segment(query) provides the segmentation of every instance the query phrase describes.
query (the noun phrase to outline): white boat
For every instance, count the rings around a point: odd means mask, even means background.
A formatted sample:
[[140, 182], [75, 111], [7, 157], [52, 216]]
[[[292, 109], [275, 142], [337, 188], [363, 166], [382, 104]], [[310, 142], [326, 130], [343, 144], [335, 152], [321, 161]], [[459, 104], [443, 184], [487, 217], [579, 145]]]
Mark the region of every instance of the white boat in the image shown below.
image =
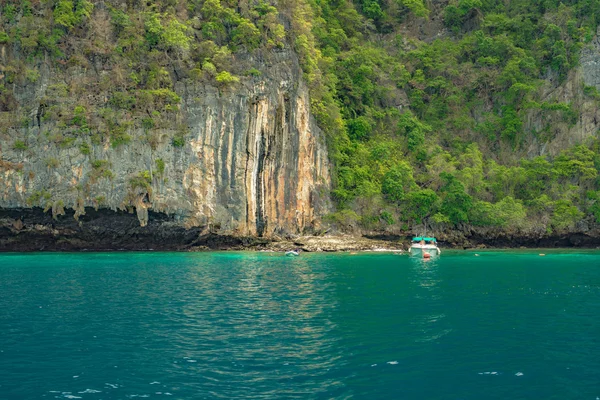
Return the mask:
[[433, 237], [413, 237], [409, 252], [411, 256], [416, 256], [426, 258], [438, 256], [441, 254], [441, 251], [437, 245], [437, 240]]
[[285, 253], [286, 256], [299, 256], [299, 251], [295, 250], [290, 250]]

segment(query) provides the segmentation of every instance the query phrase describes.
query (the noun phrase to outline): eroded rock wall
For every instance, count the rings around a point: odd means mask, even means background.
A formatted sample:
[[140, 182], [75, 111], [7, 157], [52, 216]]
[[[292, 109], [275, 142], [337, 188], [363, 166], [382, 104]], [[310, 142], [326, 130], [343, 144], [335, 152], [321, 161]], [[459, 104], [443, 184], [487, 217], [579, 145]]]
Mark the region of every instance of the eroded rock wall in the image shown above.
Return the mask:
[[527, 151], [530, 156], [545, 155], [555, 156], [565, 149], [583, 143], [591, 138], [598, 137], [598, 132], [600, 128], [600, 114], [599, 99], [588, 88], [594, 88], [600, 92], [600, 30], [592, 41], [581, 50], [579, 65], [572, 69], [564, 81], [560, 81], [558, 75], [549, 71], [541, 91], [541, 100], [550, 103], [562, 103], [571, 105], [577, 112], [575, 120], [569, 120], [561, 111], [543, 112], [539, 110], [530, 110], [524, 129], [529, 133]]
[[[182, 99], [171, 126], [150, 132], [140, 128], [129, 128], [130, 142], [114, 147], [107, 138], [98, 144], [84, 137], [76, 137], [66, 147], [63, 140], [59, 145], [48, 132], [57, 130], [40, 119], [39, 110], [57, 77], [51, 67], [45, 66], [37, 84], [14, 90], [23, 113], [21, 121], [15, 121], [15, 113], [2, 112], [3, 133], [0, 137], [0, 209], [44, 208], [58, 219], [70, 208], [76, 212], [67, 218], [83, 216], [87, 207], [135, 212], [141, 225], [148, 225], [149, 211], [168, 214], [179, 226], [237, 236], [272, 236], [278, 234], [294, 234], [319, 228], [321, 218], [329, 209], [330, 172], [325, 140], [310, 114], [308, 92], [295, 56], [292, 51], [279, 51], [271, 55], [261, 76], [222, 88], [181, 79], [175, 85], [175, 91]], [[109, 79], [113, 71], [109, 70], [79, 70], [60, 76], [61, 80], [99, 74]], [[184, 144], [180, 147], [172, 142], [173, 133], [185, 126]], [[88, 101], [99, 103], [107, 100], [93, 98], [90, 93]], [[88, 151], [81, 151], [81, 145], [89, 147]]]

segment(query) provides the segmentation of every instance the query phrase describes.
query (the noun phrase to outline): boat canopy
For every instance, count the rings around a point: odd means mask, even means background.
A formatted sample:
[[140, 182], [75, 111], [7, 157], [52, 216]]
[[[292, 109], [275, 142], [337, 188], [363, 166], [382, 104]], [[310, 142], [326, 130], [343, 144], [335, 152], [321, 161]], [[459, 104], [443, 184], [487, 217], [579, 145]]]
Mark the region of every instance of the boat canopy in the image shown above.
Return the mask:
[[428, 242], [432, 242], [437, 243], [437, 241], [435, 238], [431, 237], [414, 237], [412, 240], [412, 241], [417, 242], [424, 241]]

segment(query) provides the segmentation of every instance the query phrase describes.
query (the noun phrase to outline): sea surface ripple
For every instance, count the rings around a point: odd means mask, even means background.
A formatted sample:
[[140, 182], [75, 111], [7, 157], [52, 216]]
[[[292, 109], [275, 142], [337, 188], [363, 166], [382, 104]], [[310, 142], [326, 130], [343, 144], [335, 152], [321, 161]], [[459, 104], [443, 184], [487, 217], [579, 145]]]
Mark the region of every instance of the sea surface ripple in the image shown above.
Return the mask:
[[449, 252], [430, 262], [392, 254], [304, 254], [296, 258], [266, 253], [166, 253], [0, 254], [0, 399], [117, 399], [140, 398], [203, 399], [574, 399], [598, 399], [600, 391], [600, 252], [552, 252], [543, 257], [531, 252]]

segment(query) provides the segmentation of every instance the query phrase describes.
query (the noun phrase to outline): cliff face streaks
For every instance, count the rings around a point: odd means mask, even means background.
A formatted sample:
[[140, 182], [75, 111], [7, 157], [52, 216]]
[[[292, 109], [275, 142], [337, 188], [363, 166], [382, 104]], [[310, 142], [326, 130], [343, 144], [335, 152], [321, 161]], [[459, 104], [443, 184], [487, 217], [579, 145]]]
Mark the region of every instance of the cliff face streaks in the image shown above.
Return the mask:
[[[319, 227], [321, 215], [329, 211], [330, 174], [325, 139], [310, 114], [308, 92], [295, 56], [292, 52], [282, 51], [271, 57], [269, 70], [261, 77], [226, 88], [180, 81], [175, 84], [175, 91], [181, 98], [178, 111], [169, 125], [149, 132], [139, 128], [128, 128], [131, 141], [115, 148], [105, 139], [99, 143], [88, 142], [89, 153], [80, 151], [78, 137], [72, 147], [62, 145], [46, 133], [57, 128], [37, 118], [36, 112], [53, 81], [66, 78], [45, 67], [37, 88], [20, 100], [22, 107], [30, 110], [28, 127], [10, 126], [8, 133], [0, 137], [0, 209], [42, 207], [59, 219], [66, 209], [74, 209], [76, 219], [85, 213], [85, 207], [136, 212], [142, 228], [149, 223], [149, 211], [169, 214], [174, 223], [187, 229], [196, 228], [225, 235], [270, 237], [275, 234], [297, 233]], [[183, 130], [183, 146], [171, 139]], [[98, 79], [93, 71], [78, 71]], [[101, 76], [110, 75], [111, 71], [100, 71]], [[25, 145], [15, 147], [16, 140]]]
[[218, 104], [216, 108], [198, 107], [191, 112], [199, 118], [191, 145], [196, 160], [187, 167], [184, 174], [183, 187], [189, 195], [189, 201], [193, 203], [187, 223], [192, 226], [208, 224], [217, 225], [227, 233], [247, 235], [269, 236], [276, 232], [298, 232], [318, 224], [319, 214], [325, 211], [326, 206], [319, 203], [319, 188], [329, 186], [329, 176], [326, 151], [323, 138], [315, 124], [310, 122], [310, 116], [307, 105], [307, 92], [302, 83], [294, 94], [277, 89], [271, 98], [264, 96], [249, 98], [240, 98], [224, 107]]

